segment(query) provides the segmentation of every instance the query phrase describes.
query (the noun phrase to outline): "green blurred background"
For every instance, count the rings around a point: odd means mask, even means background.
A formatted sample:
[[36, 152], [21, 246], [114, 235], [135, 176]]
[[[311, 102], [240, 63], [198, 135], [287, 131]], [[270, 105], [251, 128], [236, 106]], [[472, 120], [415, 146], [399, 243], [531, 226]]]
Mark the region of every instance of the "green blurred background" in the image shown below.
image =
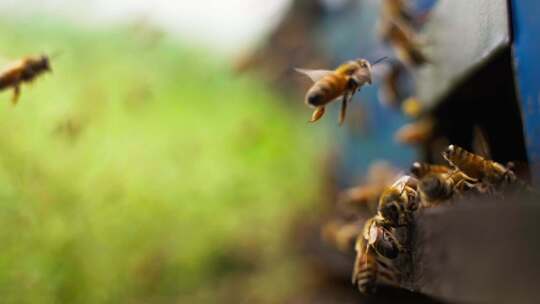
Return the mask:
[[290, 221], [299, 214], [313, 212], [313, 202], [321, 182], [318, 166], [327, 144], [323, 128], [306, 124], [306, 112], [301, 103], [283, 97], [265, 85], [254, 74], [239, 76], [233, 73], [226, 58], [210, 50], [191, 46], [189, 42], [137, 24], [94, 27], [78, 26], [51, 18], [7, 19], [0, 22], [0, 52], [3, 64], [29, 54], [60, 52], [52, 62], [53, 73], [44, 75], [30, 85], [23, 86], [19, 104], [15, 107], [10, 104], [11, 91], [0, 95], [0, 303], [281, 303], [300, 282], [298, 263], [289, 246]]

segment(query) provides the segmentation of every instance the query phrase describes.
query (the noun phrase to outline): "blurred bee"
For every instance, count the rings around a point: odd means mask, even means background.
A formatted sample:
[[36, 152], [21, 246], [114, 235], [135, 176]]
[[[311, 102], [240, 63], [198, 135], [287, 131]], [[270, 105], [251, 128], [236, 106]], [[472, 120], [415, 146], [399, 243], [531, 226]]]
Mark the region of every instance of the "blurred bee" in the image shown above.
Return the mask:
[[432, 118], [424, 118], [415, 122], [409, 123], [401, 127], [395, 134], [395, 141], [401, 144], [416, 145], [424, 143], [428, 141], [434, 137], [435, 131], [435, 124]]
[[383, 217], [386, 224], [393, 227], [404, 226], [408, 224], [412, 217], [412, 213], [418, 208], [419, 198], [417, 190], [417, 180], [410, 176], [404, 175], [384, 191], [379, 200], [378, 213]]
[[407, 0], [383, 0], [381, 4], [381, 14], [383, 18], [394, 19], [398, 19], [402, 20], [406, 22], [413, 22], [413, 17], [407, 5]]
[[360, 234], [362, 234], [363, 225], [358, 221], [348, 223], [344, 221], [337, 220], [333, 220], [324, 224], [321, 231], [321, 236], [324, 241], [331, 245], [335, 247], [342, 252], [346, 253], [351, 251], [354, 247], [355, 241]]
[[370, 167], [367, 173], [366, 178], [364, 183], [358, 186], [346, 190], [339, 195], [338, 203], [338, 207], [347, 210], [353, 209], [370, 215], [376, 213], [378, 202], [380, 196], [387, 186], [393, 183], [398, 173], [397, 169], [396, 169], [384, 161], [375, 161]]
[[467, 151], [460, 147], [455, 145], [449, 145], [442, 155], [451, 165], [457, 168], [470, 177], [478, 180], [491, 191], [505, 185], [516, 184], [517, 178], [513, 171], [510, 168], [491, 160], [487, 160], [480, 156]]
[[[296, 69], [297, 72], [307, 75], [314, 83], [307, 93], [305, 98], [305, 102], [308, 106], [316, 108], [315, 109], [309, 122], [314, 122], [320, 119], [325, 113], [325, 106], [338, 98], [342, 97], [341, 108], [339, 119], [340, 126], [344, 122], [348, 103], [356, 92], [366, 83], [372, 84], [372, 65], [366, 59], [358, 59], [356, 60], [347, 62], [341, 65], [335, 70], [320, 70]], [[383, 58], [374, 63], [375, 64], [386, 58]]]
[[0, 73], [0, 90], [4, 90], [8, 88], [13, 88], [12, 104], [16, 104], [20, 95], [20, 87], [22, 83], [30, 82], [43, 73], [51, 70], [48, 55], [42, 55], [40, 56], [29, 56], [11, 64]]
[[416, 34], [412, 30], [411, 28], [399, 20], [393, 19], [386, 19], [380, 28], [380, 35], [384, 41], [386, 41], [391, 44], [399, 60], [407, 65], [411, 67], [420, 66], [428, 62], [427, 58], [420, 49], [421, 44]]
[[360, 211], [367, 214], [370, 213], [372, 214], [376, 212], [377, 208], [378, 200], [385, 188], [385, 185], [371, 183], [358, 186], [351, 188], [340, 194], [338, 201], [338, 207], [346, 209], [352, 209]]
[[398, 106], [401, 101], [402, 95], [400, 85], [400, 80], [403, 76], [405, 71], [405, 67], [397, 60], [390, 63], [388, 70], [384, 75], [380, 87], [380, 99], [383, 104], [394, 107]]
[[442, 202], [450, 200], [457, 195], [464, 195], [467, 191], [478, 188], [477, 187], [478, 180], [472, 178], [466, 175], [462, 171], [456, 170], [449, 173], [430, 173], [423, 177], [420, 182], [418, 187], [422, 203], [422, 207], [427, 208], [440, 204]]
[[427, 175], [432, 174], [447, 174], [452, 173], [453, 169], [447, 166], [443, 165], [438, 165], [430, 164], [426, 163], [414, 162], [410, 169], [411, 174], [413, 174], [416, 178], [421, 179]]
[[[357, 286], [360, 292], [368, 294], [376, 292], [377, 287], [382, 285], [399, 286], [400, 274], [398, 270], [394, 265], [392, 259], [378, 253], [374, 243], [380, 237], [377, 235], [374, 240], [369, 237], [367, 238], [363, 236], [358, 237], [355, 248], [357, 253], [352, 275], [352, 283]], [[393, 246], [387, 244], [384, 240], [379, 240], [380, 246]]]

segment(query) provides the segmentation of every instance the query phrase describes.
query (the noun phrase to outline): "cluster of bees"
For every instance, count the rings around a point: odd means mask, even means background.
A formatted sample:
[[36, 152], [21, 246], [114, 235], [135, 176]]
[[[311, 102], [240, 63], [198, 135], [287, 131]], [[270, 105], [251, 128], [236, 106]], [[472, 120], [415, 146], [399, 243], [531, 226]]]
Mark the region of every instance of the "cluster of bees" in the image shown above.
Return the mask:
[[[360, 292], [368, 294], [373, 293], [381, 286], [405, 287], [402, 285], [407, 275], [397, 260], [412, 262], [412, 245], [411, 240], [415, 217], [419, 214], [421, 210], [448, 204], [469, 195], [492, 195], [499, 196], [515, 187], [526, 187], [524, 183], [516, 177], [511, 164], [505, 165], [484, 158], [455, 145], [450, 145], [443, 151], [442, 156], [449, 163], [445, 165], [437, 165], [415, 162], [411, 167], [409, 173], [392, 180], [388, 176], [396, 172], [390, 169], [375, 170], [379, 178], [373, 178], [373, 169], [368, 175], [372, 176], [367, 183], [345, 191], [340, 198], [341, 207], [354, 206], [358, 210], [363, 207], [363, 213], [357, 213], [357, 220], [351, 223], [339, 225], [332, 223], [325, 225], [322, 232], [324, 238], [344, 252], [355, 248], [356, 256], [352, 277], [352, 281], [358, 288]], [[385, 182], [389, 183], [385, 187], [381, 184]]]

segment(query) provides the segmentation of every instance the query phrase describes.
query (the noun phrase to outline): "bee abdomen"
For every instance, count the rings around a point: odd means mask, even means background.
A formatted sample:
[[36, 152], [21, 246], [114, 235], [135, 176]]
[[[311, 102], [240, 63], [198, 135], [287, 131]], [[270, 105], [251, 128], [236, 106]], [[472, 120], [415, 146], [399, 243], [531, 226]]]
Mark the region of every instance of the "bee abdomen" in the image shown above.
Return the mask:
[[448, 173], [452, 170], [448, 167], [443, 165], [434, 165], [425, 163], [415, 162], [411, 167], [410, 171], [414, 176], [418, 178], [422, 178], [427, 175], [431, 173]]
[[469, 176], [473, 178], [481, 179], [485, 175], [485, 171], [489, 166], [488, 161], [482, 157], [478, 155], [469, 152], [462, 148], [458, 146], [450, 145], [445, 152], [447, 158], [452, 164], [458, 168], [464, 173]]
[[442, 176], [431, 174], [423, 178], [419, 186], [422, 192], [429, 200], [446, 199], [450, 198], [452, 195], [452, 189], [450, 189], [445, 181], [444, 181]]
[[344, 91], [346, 87], [346, 80], [342, 77], [334, 75], [328, 75], [322, 79], [317, 82], [308, 92], [306, 98], [306, 104], [317, 107], [318, 106], [322, 106], [330, 102], [341, 95]]
[[306, 100], [307, 104], [311, 105], [316, 107], [324, 105], [327, 103], [324, 92], [320, 91], [315, 91], [311, 93], [308, 93]]
[[367, 259], [362, 265], [360, 270], [356, 276], [356, 283], [360, 291], [364, 293], [373, 293], [378, 285], [388, 285], [399, 286], [397, 271], [391, 263], [383, 261], [384, 258], [378, 255], [373, 251], [369, 249]]
[[369, 293], [373, 292], [377, 278], [377, 272], [376, 265], [368, 263], [362, 267], [361, 271], [357, 274], [356, 281], [359, 290], [364, 293]]

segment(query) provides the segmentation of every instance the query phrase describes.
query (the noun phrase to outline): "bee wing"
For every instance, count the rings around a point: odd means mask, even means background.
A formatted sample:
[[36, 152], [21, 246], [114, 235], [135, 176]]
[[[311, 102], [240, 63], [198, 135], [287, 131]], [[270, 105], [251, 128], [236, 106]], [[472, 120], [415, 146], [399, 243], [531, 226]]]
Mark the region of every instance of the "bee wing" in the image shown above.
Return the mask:
[[405, 187], [409, 182], [411, 178], [412, 177], [408, 175], [404, 175], [394, 182], [394, 184], [390, 187], [397, 189], [400, 193], [404, 191]]
[[326, 76], [333, 73], [335, 72], [331, 70], [325, 70], [321, 69], [315, 70], [311, 69], [307, 69], [295, 68], [295, 72], [296, 71], [307, 76], [314, 82], [316, 82]]

